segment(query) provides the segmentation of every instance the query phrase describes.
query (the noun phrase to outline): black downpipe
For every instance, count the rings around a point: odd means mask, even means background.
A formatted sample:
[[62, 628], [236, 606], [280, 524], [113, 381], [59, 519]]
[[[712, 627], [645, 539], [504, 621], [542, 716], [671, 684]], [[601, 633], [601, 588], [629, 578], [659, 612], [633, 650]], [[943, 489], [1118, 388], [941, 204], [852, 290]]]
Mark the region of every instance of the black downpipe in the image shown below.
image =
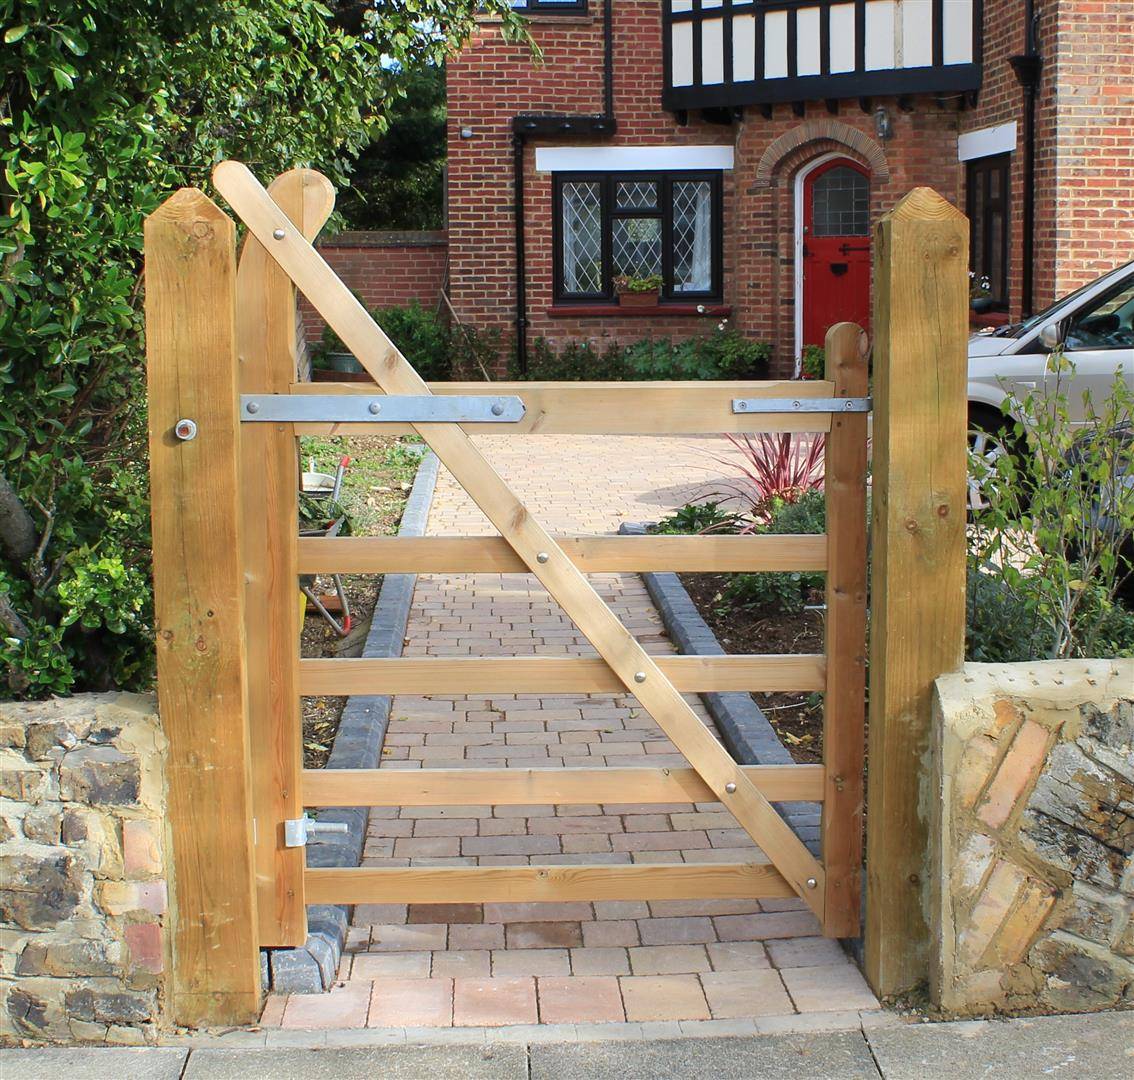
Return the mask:
[[1025, 115], [1024, 120], [1024, 165], [1022, 271], [1022, 317], [1030, 316], [1034, 309], [1035, 198], [1036, 138], [1037, 99], [1043, 62], [1037, 46], [1037, 17], [1034, 0], [1026, 0], [1026, 29], [1025, 50], [1023, 54], [1010, 58], [1009, 62], [1024, 92]]
[[581, 117], [564, 114], [519, 114], [513, 118], [513, 209], [515, 236], [516, 308], [515, 319], [515, 345], [518, 370], [522, 376], [528, 373], [527, 334], [525, 213], [524, 202], [524, 159], [528, 133], [538, 134], [543, 137], [584, 134], [609, 136], [615, 132], [613, 58], [613, 0], [604, 0], [603, 21], [604, 46], [603, 81], [603, 111], [602, 115]]

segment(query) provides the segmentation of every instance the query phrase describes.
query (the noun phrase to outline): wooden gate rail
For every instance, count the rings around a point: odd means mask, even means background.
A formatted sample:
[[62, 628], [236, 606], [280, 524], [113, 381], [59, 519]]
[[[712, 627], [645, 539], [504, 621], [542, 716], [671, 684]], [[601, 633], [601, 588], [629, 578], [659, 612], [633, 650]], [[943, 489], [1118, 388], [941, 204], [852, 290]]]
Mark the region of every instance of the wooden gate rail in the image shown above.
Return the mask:
[[[538, 769], [443, 769], [303, 770], [302, 802], [305, 807], [348, 806], [395, 806], [589, 804], [625, 805], [627, 791], [633, 791], [634, 803], [708, 802], [714, 795], [695, 770], [687, 768], [610, 767], [598, 768], [548, 768]], [[823, 801], [826, 771], [822, 765], [757, 765], [741, 767], [748, 778], [770, 801]]]
[[[779, 571], [819, 572], [827, 570], [827, 536], [822, 534], [795, 535], [605, 536], [556, 536], [556, 540], [572, 563], [583, 572], [746, 572]], [[298, 544], [298, 564], [300, 573], [526, 573], [527, 567], [501, 536], [412, 537], [376, 537], [302, 538]]]
[[[603, 660], [590, 658], [521, 656], [517, 657], [410, 657], [382, 659], [305, 659], [299, 661], [301, 695], [381, 694], [450, 694], [473, 693], [518, 694], [559, 693], [617, 693], [625, 689]], [[656, 656], [657, 666], [681, 692], [824, 691], [826, 663], [823, 655], [790, 654], [786, 655]]]
[[[160, 709], [170, 745], [172, 1017], [180, 1023], [240, 1023], [254, 1018], [260, 992], [256, 946], [302, 941], [308, 903], [520, 900], [802, 897], [832, 937], [857, 934], [860, 924], [866, 604], [866, 412], [834, 409], [840, 398], [868, 405], [865, 338], [846, 323], [828, 333], [826, 379], [816, 382], [426, 385], [309, 243], [330, 210], [332, 192], [321, 176], [301, 170], [278, 178], [268, 193], [243, 166], [229, 162], [217, 167], [215, 184], [250, 230], [236, 271], [233, 223], [198, 191], [179, 191], [146, 224], [147, 323]], [[876, 246], [883, 415], [874, 519], [879, 556], [875, 612], [871, 816], [873, 922], [867, 924], [868, 969], [880, 991], [900, 989], [919, 968], [924, 929], [914, 913], [919, 855], [914, 780], [931, 679], [960, 654], [963, 554], [963, 219], [933, 193], [918, 189], [892, 212]], [[709, 434], [769, 431], [825, 433], [827, 533], [807, 536], [554, 537], [540, 525], [468, 437], [477, 434]], [[299, 701], [304, 693], [632, 693], [690, 765], [680, 768], [302, 770]], [[742, 864], [305, 869], [297, 818], [305, 806], [594, 804], [720, 802], [759, 848]], [[380, 431], [420, 433], [500, 534], [493, 537], [295, 539], [298, 435], [374, 433], [373, 423], [240, 422], [239, 394], [422, 395], [520, 396], [526, 409], [520, 422], [383, 424]], [[295, 586], [300, 572], [532, 573], [596, 649], [594, 657], [299, 659]], [[827, 616], [823, 655], [650, 656], [598, 595], [584, 574], [654, 570], [826, 572]], [[825, 697], [823, 765], [743, 766], [733, 761], [682, 696], [691, 692], [817, 690]], [[294, 383], [296, 285], [361, 361], [374, 385]], [[822, 803], [822, 862], [812, 855], [770, 804], [797, 799]], [[931, 651], [915, 644], [935, 580], [949, 591], [949, 634]], [[932, 353], [942, 319], [949, 325], [947, 374], [909, 377]], [[827, 399], [776, 413], [732, 406], [737, 399]], [[893, 338], [894, 313], [920, 326], [907, 342]], [[909, 236], [900, 280], [891, 246]], [[910, 949], [894, 939], [896, 925], [921, 938]], [[932, 449], [926, 471], [912, 468], [922, 443]], [[904, 424], [895, 401], [917, 418]]]

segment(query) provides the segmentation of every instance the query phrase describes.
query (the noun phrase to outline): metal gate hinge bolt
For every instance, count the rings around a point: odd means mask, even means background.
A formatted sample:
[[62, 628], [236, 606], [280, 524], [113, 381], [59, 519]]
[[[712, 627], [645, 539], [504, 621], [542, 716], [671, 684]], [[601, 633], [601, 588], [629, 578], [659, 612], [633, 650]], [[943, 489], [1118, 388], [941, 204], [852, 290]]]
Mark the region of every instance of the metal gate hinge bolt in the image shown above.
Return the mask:
[[736, 793], [737, 786], [734, 782], [726, 783], [725, 788], [726, 793], [731, 794]]
[[194, 420], [183, 418], [178, 420], [174, 426], [174, 433], [176, 438], [181, 441], [188, 441], [194, 439], [197, 433], [197, 426]]
[[343, 822], [322, 822], [310, 817], [305, 816], [297, 819], [284, 820], [284, 830], [285, 846], [290, 848], [306, 846], [310, 838], [315, 834], [329, 834], [346, 835], [350, 832], [348, 825]]
[[278, 228], [273, 231], [273, 238], [277, 240], [281, 240], [285, 239], [286, 235], [286, 231], [282, 228]]
[[813, 878], [808, 878], [806, 881], [806, 885], [808, 889], [813, 889], [817, 888], [817, 879]]
[[375, 415], [379, 414], [381, 410], [381, 403], [377, 401], [373, 401], [368, 406], [368, 410], [370, 414]]
[[259, 412], [260, 406], [258, 402], [254, 401], [249, 401], [246, 406], [246, 411], [250, 414], [255, 414]]
[[640, 671], [635, 673], [634, 677], [634, 681], [638, 683], [644, 683], [647, 677], [645, 672]]
[[538, 563], [542, 564], [546, 564], [549, 560], [550, 556], [547, 552], [541, 552], [538, 552], [536, 558]]

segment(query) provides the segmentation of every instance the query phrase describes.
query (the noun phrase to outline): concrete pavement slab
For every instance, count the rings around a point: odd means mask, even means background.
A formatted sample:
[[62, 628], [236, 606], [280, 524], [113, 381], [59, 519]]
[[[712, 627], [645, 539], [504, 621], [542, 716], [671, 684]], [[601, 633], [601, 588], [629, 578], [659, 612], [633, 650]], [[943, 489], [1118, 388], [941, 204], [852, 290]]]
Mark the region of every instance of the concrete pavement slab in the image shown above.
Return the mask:
[[814, 1035], [758, 1036], [754, 1038], [712, 1038], [538, 1046], [530, 1047], [531, 1080], [563, 1080], [585, 1076], [589, 1080], [706, 1080], [801, 1080], [877, 1080], [878, 1074], [860, 1031]]
[[266, 1051], [225, 1050], [202, 1050], [193, 1052], [183, 1076], [186, 1080], [350, 1080], [527, 1080], [526, 1051], [524, 1045], [466, 1046], [451, 1045], [419, 1046], [330, 1049], [306, 1050], [283, 1048]]
[[884, 1080], [920, 1080], [947, 1076], [951, 1080], [1027, 1080], [1052, 1077], [1085, 1078], [1092, 1080], [1127, 1080], [1134, 1075], [1134, 1013], [1105, 1013], [1094, 1015], [1055, 1016], [1003, 1021], [976, 1021], [895, 1026], [865, 1033]]
[[179, 1080], [188, 1054], [186, 1049], [145, 1047], [131, 1048], [119, 1047], [66, 1048], [60, 1047], [46, 1047], [31, 1049], [0, 1049], [0, 1076], [7, 1080], [124, 1080]]

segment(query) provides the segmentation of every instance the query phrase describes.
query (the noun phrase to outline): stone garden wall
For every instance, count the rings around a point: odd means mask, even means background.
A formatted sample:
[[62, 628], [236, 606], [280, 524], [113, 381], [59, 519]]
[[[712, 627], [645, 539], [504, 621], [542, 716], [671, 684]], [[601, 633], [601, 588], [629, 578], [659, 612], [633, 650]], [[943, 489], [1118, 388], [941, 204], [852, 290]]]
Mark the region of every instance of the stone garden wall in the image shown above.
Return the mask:
[[928, 921], [936, 940], [931, 989], [935, 1003], [948, 1012], [973, 1015], [1012, 1011], [1074, 1012], [1134, 1005], [1134, 660], [965, 666], [962, 672], [937, 680], [934, 740], [924, 793], [935, 847], [931, 855]]
[[165, 743], [151, 697], [112, 693], [33, 703], [0, 703], [0, 1038], [36, 1041], [141, 1043], [153, 1040], [161, 1015], [165, 952], [164, 927], [167, 897], [164, 869], [165, 790], [162, 763]]

